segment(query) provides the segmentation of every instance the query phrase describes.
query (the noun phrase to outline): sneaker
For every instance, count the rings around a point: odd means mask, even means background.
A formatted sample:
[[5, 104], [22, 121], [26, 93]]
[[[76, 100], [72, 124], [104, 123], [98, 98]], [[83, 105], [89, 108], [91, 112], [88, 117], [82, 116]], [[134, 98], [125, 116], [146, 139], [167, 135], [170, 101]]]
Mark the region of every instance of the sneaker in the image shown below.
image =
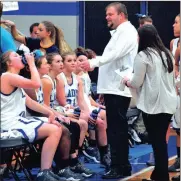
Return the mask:
[[82, 176], [86, 177], [90, 177], [95, 173], [89, 169], [84, 167], [84, 165], [82, 165], [79, 161], [74, 167], [70, 167], [71, 170], [75, 173], [81, 174]]
[[180, 175], [172, 177], [172, 181], [180, 181]]
[[102, 179], [116, 179], [123, 178], [123, 175], [117, 170], [119, 169], [111, 168], [108, 172], [102, 175]]
[[171, 165], [168, 169], [169, 172], [179, 172], [180, 170], [180, 158], [176, 158], [175, 163], [174, 161], [173, 165]]
[[58, 181], [64, 181], [66, 180], [62, 180], [59, 176], [54, 173], [52, 172], [54, 171], [50, 171], [50, 175]]
[[106, 170], [106, 171], [110, 170], [111, 161], [110, 154], [108, 153], [106, 154], [105, 154], [101, 160], [101, 164], [105, 166]]
[[86, 149], [82, 151], [84, 155], [92, 160], [93, 160], [95, 161], [93, 162], [100, 163], [100, 157], [99, 152], [97, 148], [90, 147], [86, 148]]
[[58, 179], [55, 178], [51, 175], [53, 174], [49, 172], [52, 172], [48, 169], [46, 169], [44, 170], [39, 172], [37, 175], [36, 181], [59, 181], [60, 180], [59, 176]]
[[129, 133], [131, 137], [135, 142], [140, 143], [141, 143], [141, 140], [135, 130], [131, 128], [129, 128]]
[[65, 180], [66, 181], [82, 181], [84, 178], [80, 175], [82, 174], [78, 174], [71, 171], [69, 167], [64, 168], [66, 169], [62, 169], [58, 171], [58, 175], [60, 178]]

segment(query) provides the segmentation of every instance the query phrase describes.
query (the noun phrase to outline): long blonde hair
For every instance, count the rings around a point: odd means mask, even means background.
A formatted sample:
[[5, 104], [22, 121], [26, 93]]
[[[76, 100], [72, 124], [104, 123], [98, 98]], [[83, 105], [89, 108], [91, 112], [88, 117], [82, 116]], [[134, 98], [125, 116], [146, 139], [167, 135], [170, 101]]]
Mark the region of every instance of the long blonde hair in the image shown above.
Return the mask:
[[44, 21], [42, 22], [41, 22], [45, 27], [48, 32], [51, 32], [50, 37], [53, 43], [55, 43], [55, 44], [58, 48], [59, 49], [59, 53], [61, 54], [72, 51], [71, 47], [68, 44], [65, 40], [64, 38], [63, 31], [52, 23], [48, 21]]

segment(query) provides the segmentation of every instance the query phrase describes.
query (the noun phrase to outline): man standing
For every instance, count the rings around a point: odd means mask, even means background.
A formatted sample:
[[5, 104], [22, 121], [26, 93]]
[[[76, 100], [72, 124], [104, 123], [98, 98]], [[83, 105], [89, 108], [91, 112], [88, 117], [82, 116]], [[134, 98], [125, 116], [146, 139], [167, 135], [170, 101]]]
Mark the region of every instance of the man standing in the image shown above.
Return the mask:
[[138, 45], [138, 37], [137, 32], [133, 25], [128, 21], [128, 16], [126, 7], [123, 3], [115, 2], [110, 4], [106, 8], [106, 14], [107, 26], [112, 30], [111, 33], [112, 37], [105, 48], [102, 56], [98, 56], [94, 59], [82, 62], [82, 68], [90, 71], [90, 68], [99, 67], [98, 86], [98, 93], [104, 94], [106, 109], [108, 129], [107, 128], [108, 140], [110, 145], [111, 151], [111, 158], [112, 162], [110, 171], [103, 175], [103, 178], [108, 179], [118, 178], [131, 175], [131, 166], [128, 157], [129, 153], [128, 138], [128, 125], [126, 115], [129, 105], [131, 97], [131, 94], [128, 88], [124, 86], [121, 82], [121, 77], [115, 73], [116, 69], [120, 68], [120, 70], [130, 69], [131, 73], [133, 70], [133, 65], [134, 59], [137, 53]]

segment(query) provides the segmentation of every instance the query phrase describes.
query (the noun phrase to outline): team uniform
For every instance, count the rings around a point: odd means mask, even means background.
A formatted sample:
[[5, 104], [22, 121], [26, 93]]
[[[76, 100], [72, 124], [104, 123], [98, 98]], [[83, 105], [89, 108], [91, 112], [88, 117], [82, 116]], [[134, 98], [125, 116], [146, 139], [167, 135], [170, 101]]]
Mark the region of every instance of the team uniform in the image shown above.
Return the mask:
[[64, 83], [65, 93], [66, 99], [66, 103], [74, 107], [78, 106], [77, 105], [77, 101], [78, 89], [78, 82], [77, 77], [76, 75], [72, 73], [72, 83], [70, 84], [68, 84], [67, 80], [64, 73], [61, 73], [60, 75], [62, 78]]
[[[173, 128], [177, 130], [178, 131], [180, 131], [180, 97], [178, 94], [177, 99], [177, 108], [176, 112], [172, 118], [173, 122], [172, 123]], [[175, 40], [174, 38], [172, 52], [173, 56], [175, 56], [175, 53], [178, 46], [179, 38], [176, 38]], [[180, 74], [175, 81], [176, 81], [176, 87], [177, 85], [180, 89], [179, 85], [180, 87]], [[180, 66], [180, 62], [179, 60], [179, 64]]]
[[90, 112], [91, 112], [96, 109], [99, 113], [100, 109], [94, 106], [92, 106], [90, 101], [89, 96], [91, 92], [90, 93], [91, 81], [89, 75], [86, 73], [84, 73], [80, 76], [83, 83], [84, 89], [84, 99], [88, 106]]
[[37, 102], [40, 104], [44, 104], [44, 100], [43, 95], [42, 85], [37, 89], [39, 90], [35, 91], [37, 99]]
[[37, 131], [40, 126], [45, 122], [48, 122], [48, 118], [42, 117], [26, 117], [26, 96], [24, 90], [20, 88], [15, 88], [15, 89], [12, 93], [8, 94], [3, 94], [1, 91], [1, 129], [3, 132], [7, 132], [11, 130], [14, 131], [18, 131], [23, 138], [28, 139], [29, 142], [33, 142], [37, 137]]
[[[52, 90], [50, 96], [50, 107], [55, 110], [61, 113], [66, 113], [66, 109], [62, 106], [60, 106], [56, 98], [56, 80], [52, 80], [52, 78], [48, 75], [44, 75], [43, 78], [46, 78], [50, 80], [52, 84]], [[43, 97], [42, 98], [43, 93], [42, 88], [40, 91], [39, 89], [37, 95], [39, 100], [38, 102], [40, 101], [41, 103], [41, 101]]]
[[50, 80], [52, 84], [52, 90], [50, 96], [50, 107], [53, 108], [54, 108], [56, 99], [56, 81], [55, 80], [51, 80], [53, 79], [48, 75], [44, 75], [43, 78], [46, 78]]

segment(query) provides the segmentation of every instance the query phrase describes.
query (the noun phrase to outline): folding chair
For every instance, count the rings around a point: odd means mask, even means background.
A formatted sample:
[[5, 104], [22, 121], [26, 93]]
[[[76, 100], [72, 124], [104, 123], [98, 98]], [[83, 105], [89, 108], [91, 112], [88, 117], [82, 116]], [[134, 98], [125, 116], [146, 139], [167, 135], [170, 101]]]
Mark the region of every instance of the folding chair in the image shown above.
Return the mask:
[[[15, 180], [16, 181], [20, 181], [20, 180], [16, 173], [17, 166], [19, 165], [19, 167], [23, 172], [24, 173], [27, 180], [29, 181], [33, 180], [33, 178], [30, 171], [23, 166], [22, 162], [25, 157], [26, 152], [27, 148], [31, 146], [31, 145], [26, 139], [22, 138], [8, 138], [6, 139], [0, 139], [0, 148], [1, 160], [1, 164], [6, 164], [7, 166], [8, 171], [10, 172]], [[12, 163], [13, 161], [14, 167], [13, 169]]]

